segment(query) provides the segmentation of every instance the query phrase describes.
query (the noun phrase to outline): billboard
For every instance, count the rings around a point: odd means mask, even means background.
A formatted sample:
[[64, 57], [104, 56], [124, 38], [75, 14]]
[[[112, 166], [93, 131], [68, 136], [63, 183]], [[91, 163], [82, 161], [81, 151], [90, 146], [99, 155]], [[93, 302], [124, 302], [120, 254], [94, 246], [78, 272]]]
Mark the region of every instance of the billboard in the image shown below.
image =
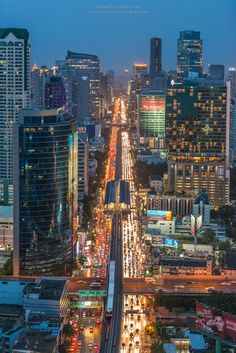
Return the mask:
[[165, 107], [165, 101], [164, 97], [141, 97], [140, 107], [141, 111], [163, 111], [164, 113]]
[[194, 236], [199, 236], [201, 234], [202, 230], [202, 215], [201, 215], [197, 217], [196, 217], [192, 215], [191, 216], [191, 234]]
[[236, 343], [236, 315], [228, 314], [230, 313], [223, 312], [213, 307], [210, 307], [202, 303], [196, 303], [195, 327], [204, 332], [212, 334], [217, 336], [224, 340]]
[[171, 221], [172, 219], [172, 211], [155, 210], [147, 210], [146, 220], [162, 220]]
[[164, 245], [167, 246], [171, 247], [178, 248], [179, 243], [178, 240], [173, 239], [169, 238], [165, 238], [164, 241]]

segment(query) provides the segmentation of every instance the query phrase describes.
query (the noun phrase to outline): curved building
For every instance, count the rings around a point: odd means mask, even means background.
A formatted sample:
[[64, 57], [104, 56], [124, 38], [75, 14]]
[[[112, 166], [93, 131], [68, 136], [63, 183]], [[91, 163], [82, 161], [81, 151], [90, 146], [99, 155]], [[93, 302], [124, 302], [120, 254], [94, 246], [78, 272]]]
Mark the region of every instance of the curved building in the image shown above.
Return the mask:
[[76, 241], [75, 237], [77, 229], [77, 203], [78, 171], [77, 164], [78, 138], [75, 120], [60, 109], [43, 110], [39, 109], [22, 109], [19, 114], [19, 123], [15, 130], [15, 146], [14, 179], [15, 192], [14, 207], [14, 275], [55, 275], [63, 273], [66, 264], [72, 259], [73, 247]]

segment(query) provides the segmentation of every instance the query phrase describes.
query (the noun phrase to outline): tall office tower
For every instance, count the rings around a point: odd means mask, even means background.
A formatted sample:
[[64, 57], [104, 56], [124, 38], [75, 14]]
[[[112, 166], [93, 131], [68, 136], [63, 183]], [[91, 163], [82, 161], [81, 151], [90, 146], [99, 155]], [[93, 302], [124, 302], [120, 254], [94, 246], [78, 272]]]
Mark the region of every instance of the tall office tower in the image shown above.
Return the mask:
[[46, 81], [44, 91], [44, 103], [43, 107], [47, 108], [45, 109], [50, 109], [63, 107], [66, 103], [66, 95], [65, 88], [62, 81], [62, 78], [58, 76], [52, 76]]
[[18, 110], [24, 107], [28, 107], [30, 103], [30, 51], [29, 34], [26, 29], [14, 28], [2, 28], [0, 31], [0, 112], [0, 202], [4, 204], [13, 204], [13, 126], [18, 120]]
[[85, 127], [82, 127], [78, 128], [78, 200], [79, 202], [83, 202], [84, 198], [84, 196], [88, 194], [88, 167], [89, 153], [88, 146], [89, 148], [88, 137]]
[[151, 76], [153, 76], [162, 72], [162, 40], [159, 38], [151, 38], [150, 43], [150, 61], [149, 72]]
[[164, 149], [165, 125], [165, 98], [164, 94], [158, 91], [143, 91], [138, 97], [138, 132], [139, 142], [140, 146], [146, 147], [151, 149], [155, 149], [161, 151]]
[[[99, 59], [96, 55], [77, 53], [72, 52], [68, 50], [66, 60], [66, 64], [67, 78], [69, 87], [70, 95], [70, 110], [73, 116], [77, 121], [82, 120], [88, 117], [96, 118], [100, 118], [100, 100], [101, 96], [100, 87], [100, 63]], [[81, 112], [79, 109], [80, 104], [85, 105]], [[84, 111], [86, 111], [86, 107], [88, 107], [88, 115], [84, 116]]]
[[186, 83], [174, 83], [167, 89], [166, 104], [166, 140], [169, 157], [168, 166], [168, 191], [187, 195], [193, 195], [197, 196], [201, 191], [205, 191], [210, 198], [211, 206], [215, 209], [229, 202], [229, 134], [230, 112], [230, 85], [220, 84], [200, 80], [190, 81], [186, 80]]
[[236, 67], [229, 67], [228, 72], [228, 79], [231, 83], [231, 96], [236, 97]]
[[200, 32], [196, 31], [180, 31], [180, 37], [177, 41], [177, 73], [180, 78], [184, 78], [188, 77], [189, 73], [195, 73], [201, 76], [203, 70], [202, 51], [202, 41], [200, 38]]
[[146, 63], [134, 63], [133, 68], [133, 75], [136, 77], [142, 77], [147, 74], [148, 66]]
[[35, 64], [34, 64], [31, 71], [31, 87], [30, 102], [30, 106], [36, 108], [40, 108], [44, 107], [44, 93], [45, 85], [47, 78], [51, 76], [53, 71], [49, 69], [45, 66], [41, 66], [40, 68]]
[[224, 69], [225, 71], [224, 65], [213, 64], [209, 64], [208, 67], [208, 75], [209, 79], [220, 81], [224, 81]]
[[231, 84], [231, 102], [230, 121], [230, 163], [231, 167], [236, 167], [236, 68], [234, 67], [229, 67], [228, 74], [228, 78]]
[[78, 135], [75, 121], [71, 116], [64, 113], [62, 109], [45, 110], [33, 109], [22, 109], [19, 114], [19, 124], [15, 127], [14, 144], [15, 151], [14, 158], [14, 239], [13, 267], [14, 275], [55, 275], [63, 272], [65, 263], [72, 258], [73, 251], [76, 247], [77, 217], [78, 207]]

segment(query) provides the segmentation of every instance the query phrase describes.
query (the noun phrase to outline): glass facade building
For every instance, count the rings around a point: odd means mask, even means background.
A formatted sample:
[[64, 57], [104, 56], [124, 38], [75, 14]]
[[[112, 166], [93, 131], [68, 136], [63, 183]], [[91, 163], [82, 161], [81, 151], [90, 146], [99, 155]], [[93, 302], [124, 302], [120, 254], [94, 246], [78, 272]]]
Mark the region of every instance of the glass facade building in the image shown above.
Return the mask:
[[184, 78], [188, 77], [189, 72], [194, 72], [201, 76], [203, 68], [202, 53], [202, 41], [200, 38], [200, 32], [196, 31], [180, 31], [180, 37], [177, 41], [177, 73], [180, 78]]
[[34, 109], [22, 109], [19, 114], [19, 124], [15, 129], [14, 185], [15, 189], [14, 210], [14, 254], [13, 259], [14, 275], [55, 275], [59, 273], [65, 263], [72, 259], [76, 241], [78, 205], [78, 137], [75, 120], [61, 110], [57, 109], [46, 110]]
[[202, 81], [196, 80], [183, 83], [172, 84], [167, 90], [166, 103], [166, 141], [169, 158], [168, 177], [168, 191], [190, 195], [194, 194], [198, 195], [201, 191], [205, 191], [208, 195], [214, 208], [217, 208], [229, 201], [229, 171], [228, 167], [229, 157], [229, 133], [230, 111], [230, 90], [228, 85], [222, 84], [214, 84], [205, 80]]
[[140, 146], [143, 146], [155, 149], [164, 149], [165, 124], [165, 97], [162, 93], [153, 90], [153, 91], [142, 92], [138, 97], [138, 130], [139, 140]]
[[150, 43], [150, 64], [149, 71], [150, 75], [154, 75], [159, 74], [162, 70], [162, 39], [158, 38], [151, 38]]

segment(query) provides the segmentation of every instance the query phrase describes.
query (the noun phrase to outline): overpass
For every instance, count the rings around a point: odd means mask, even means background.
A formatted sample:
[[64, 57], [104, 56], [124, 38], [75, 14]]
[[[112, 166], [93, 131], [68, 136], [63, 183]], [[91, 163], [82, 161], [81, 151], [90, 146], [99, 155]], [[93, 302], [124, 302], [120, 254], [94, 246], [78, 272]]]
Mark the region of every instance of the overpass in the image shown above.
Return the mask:
[[[199, 294], [200, 295], [213, 293], [211, 292], [216, 291], [231, 294], [236, 294], [236, 280], [230, 280], [220, 276], [215, 276], [204, 278], [205, 277], [190, 276], [185, 276], [172, 278], [167, 276], [156, 280], [156, 283], [152, 282], [148, 282], [145, 278], [123, 278], [123, 293], [126, 294], [166, 295], [168, 294], [185, 295]], [[89, 278], [78, 279], [78, 277], [70, 277], [68, 283], [68, 289], [69, 293], [75, 293], [81, 290], [92, 290], [90, 286], [95, 279]], [[101, 284], [101, 290], [107, 290], [107, 281], [103, 280]]]

